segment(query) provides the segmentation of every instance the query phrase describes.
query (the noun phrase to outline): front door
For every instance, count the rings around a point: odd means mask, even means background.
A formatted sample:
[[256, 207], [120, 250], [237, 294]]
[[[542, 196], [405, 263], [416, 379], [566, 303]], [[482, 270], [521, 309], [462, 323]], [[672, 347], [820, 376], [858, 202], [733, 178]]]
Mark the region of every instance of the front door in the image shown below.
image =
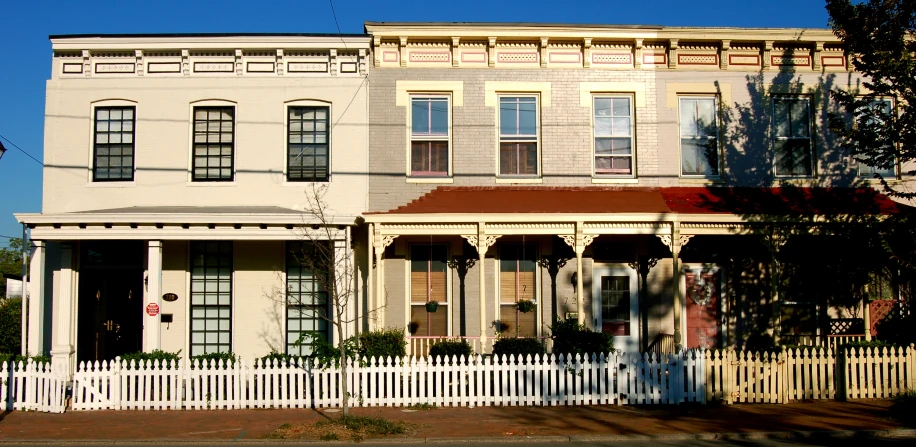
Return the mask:
[[721, 293], [721, 275], [718, 267], [685, 267], [685, 282], [686, 298], [685, 302], [686, 328], [686, 348], [720, 348], [721, 321], [720, 317]]
[[634, 269], [627, 267], [614, 267], [612, 268], [595, 268], [593, 272], [593, 314], [595, 318], [595, 328], [613, 335], [614, 348], [627, 352], [638, 352], [638, 296], [637, 273]]
[[103, 242], [85, 243], [81, 265], [79, 283], [78, 347], [77, 356], [79, 361], [102, 361], [142, 350], [143, 314], [143, 284], [142, 251], [134, 249], [132, 241], [125, 241], [123, 245], [118, 246]]

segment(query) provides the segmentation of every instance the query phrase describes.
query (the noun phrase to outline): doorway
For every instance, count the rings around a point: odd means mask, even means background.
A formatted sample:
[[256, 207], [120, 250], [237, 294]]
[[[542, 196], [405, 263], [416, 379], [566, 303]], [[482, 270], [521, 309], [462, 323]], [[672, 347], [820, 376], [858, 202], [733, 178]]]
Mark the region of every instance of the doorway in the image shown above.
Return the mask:
[[77, 361], [105, 361], [129, 353], [142, 350], [144, 247], [143, 241], [88, 241], [80, 244], [80, 269], [78, 297], [79, 301]]
[[686, 333], [686, 348], [702, 348], [711, 349], [721, 347], [722, 322], [721, 317], [722, 301], [721, 297], [722, 283], [722, 276], [718, 267], [714, 266], [689, 266], [684, 268], [684, 280], [686, 295], [684, 306]]
[[633, 268], [625, 267], [596, 267], [593, 271], [593, 313], [597, 329], [613, 335], [614, 348], [626, 352], [638, 352], [638, 289], [637, 272]]

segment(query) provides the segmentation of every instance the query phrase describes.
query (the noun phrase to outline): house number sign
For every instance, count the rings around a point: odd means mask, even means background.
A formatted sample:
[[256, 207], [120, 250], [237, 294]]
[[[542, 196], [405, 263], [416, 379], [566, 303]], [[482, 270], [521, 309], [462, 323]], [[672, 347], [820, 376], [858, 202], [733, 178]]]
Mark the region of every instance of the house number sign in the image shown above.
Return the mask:
[[167, 293], [162, 296], [163, 300], [167, 302], [172, 302], [177, 301], [178, 297], [178, 295], [174, 293]]

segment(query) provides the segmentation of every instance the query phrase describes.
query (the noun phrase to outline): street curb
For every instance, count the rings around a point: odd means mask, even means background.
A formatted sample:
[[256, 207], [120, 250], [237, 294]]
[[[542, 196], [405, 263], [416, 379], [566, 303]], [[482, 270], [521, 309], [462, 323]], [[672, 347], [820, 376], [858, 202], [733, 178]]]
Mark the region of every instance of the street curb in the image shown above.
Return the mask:
[[[717, 440], [805, 439], [886, 438], [916, 437], [916, 429], [887, 429], [881, 430], [788, 431], [774, 432], [752, 432], [673, 434], [643, 435], [584, 435], [538, 436], [472, 437], [386, 438], [364, 439], [361, 444], [447, 444], [510, 443], [607, 442]], [[126, 439], [122, 440], [110, 439], [61, 440], [57, 439], [27, 440], [6, 439], [0, 440], [0, 444], [71, 445], [104, 445], [108, 444], [131, 445], [163, 444], [188, 445], [223, 445], [235, 442], [241, 442], [251, 444], [286, 444], [315, 443], [323, 441], [311, 440], [244, 439]], [[353, 444], [348, 441], [324, 442], [331, 444]]]

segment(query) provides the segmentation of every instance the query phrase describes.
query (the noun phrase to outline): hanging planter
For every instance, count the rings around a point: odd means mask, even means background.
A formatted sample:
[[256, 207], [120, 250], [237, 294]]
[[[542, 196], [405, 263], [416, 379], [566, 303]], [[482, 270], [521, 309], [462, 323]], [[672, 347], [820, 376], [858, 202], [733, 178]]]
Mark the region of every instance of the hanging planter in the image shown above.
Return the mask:
[[432, 300], [431, 300], [426, 303], [426, 308], [427, 312], [432, 313], [436, 312], [438, 308], [439, 304], [438, 301]]
[[535, 304], [532, 302], [534, 301], [522, 299], [517, 302], [515, 306], [519, 312], [523, 313], [527, 313], [532, 312], [535, 308]]

